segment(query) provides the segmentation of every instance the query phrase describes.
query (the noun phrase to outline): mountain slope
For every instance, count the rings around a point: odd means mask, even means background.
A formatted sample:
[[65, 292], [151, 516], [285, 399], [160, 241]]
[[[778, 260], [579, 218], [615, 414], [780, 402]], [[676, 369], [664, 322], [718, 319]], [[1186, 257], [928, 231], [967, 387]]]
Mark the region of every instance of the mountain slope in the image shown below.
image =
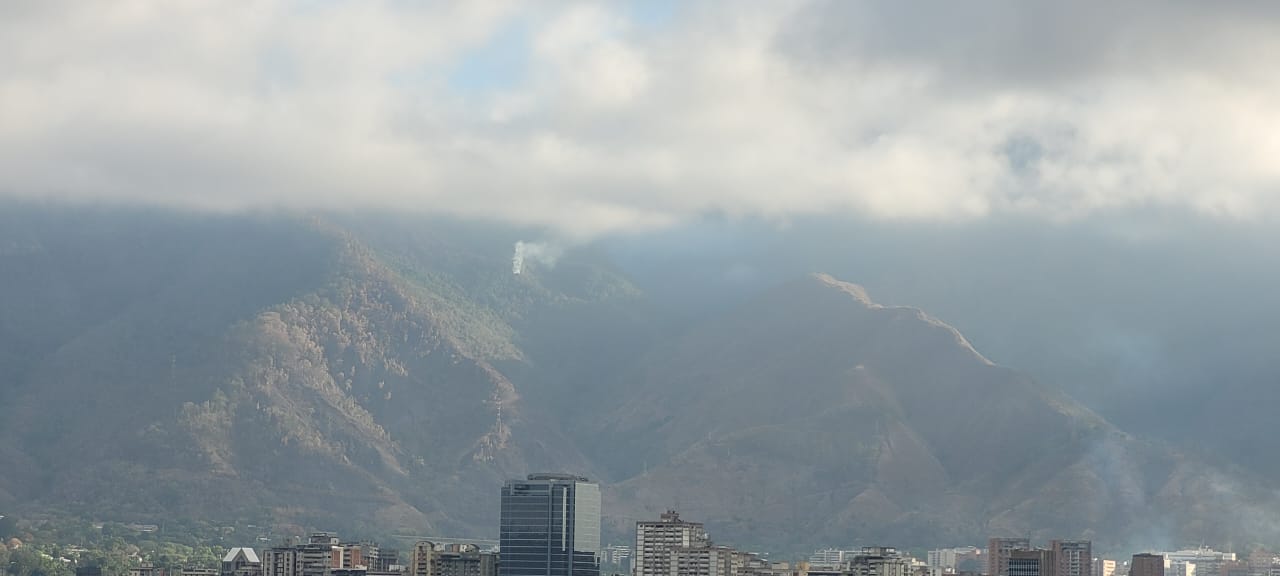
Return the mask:
[[892, 543], [903, 546], [971, 543], [996, 534], [1094, 538], [1118, 548], [1174, 545], [1186, 542], [1280, 542], [1270, 518], [1280, 506], [1265, 482], [1132, 437], [1062, 395], [981, 356], [957, 331], [915, 308], [877, 306], [859, 287], [822, 275], [797, 280], [710, 319], [656, 308], [598, 252], [583, 248], [553, 266], [532, 262], [520, 276], [509, 273], [512, 232], [412, 220], [339, 220], [27, 209], [0, 212], [0, 478], [0, 506], [81, 515], [101, 520], [156, 521], [169, 517], [292, 523], [376, 536], [400, 533], [492, 537], [496, 529], [498, 488], [504, 479], [539, 470], [568, 470], [603, 479], [611, 537], [626, 541], [634, 522], [675, 504], [722, 540], [784, 552], [827, 545]]
[[972, 542], [993, 534], [1099, 538], [1115, 543], [1148, 537], [1157, 521], [1170, 538], [1203, 538], [1213, 531], [1254, 530], [1231, 524], [1245, 500], [1231, 500], [1210, 488], [1223, 477], [1170, 450], [1137, 441], [1074, 402], [980, 356], [956, 330], [914, 308], [877, 306], [859, 287], [820, 275], [788, 284], [651, 353], [624, 398], [598, 421], [600, 441], [592, 452], [621, 481], [613, 488], [619, 518], [648, 517], [675, 503], [725, 537], [755, 545], [802, 548], [811, 542], [898, 543]]
[[[0, 468], [32, 472], [6, 475], [4, 488], [15, 499], [96, 517], [143, 518], [159, 513], [217, 518], [259, 518], [375, 530], [484, 535], [497, 516], [492, 496], [503, 479], [533, 469], [590, 468], [539, 407], [525, 408], [515, 385], [493, 363], [523, 360], [507, 321], [445, 282], [408, 277], [406, 266], [394, 266], [345, 232], [325, 224], [267, 219], [205, 224], [239, 240], [166, 246], [174, 255], [159, 262], [119, 255], [134, 232], [173, 240], [184, 235], [164, 224], [105, 230], [88, 245], [57, 238], [46, 226], [12, 227], [13, 244], [32, 247], [21, 257], [8, 260], [6, 269], [28, 272], [8, 277], [8, 296], [31, 296], [26, 305], [10, 307], [4, 326], [18, 326], [10, 318], [64, 312], [61, 303], [40, 304], [38, 282], [23, 282], [45, 269], [69, 276], [88, 273], [78, 251], [97, 248], [136, 268], [164, 270], [137, 280], [122, 272], [125, 298], [105, 304], [94, 315], [70, 313], [65, 334], [50, 330], [47, 344], [18, 329], [4, 336], [34, 350], [7, 367], [14, 375], [0, 392], [7, 398], [0, 421]], [[506, 290], [532, 294], [523, 309], [533, 310], [560, 295], [527, 276]], [[87, 301], [99, 297], [96, 284], [66, 282], [67, 300]], [[498, 270], [509, 266], [505, 254], [497, 259]]]

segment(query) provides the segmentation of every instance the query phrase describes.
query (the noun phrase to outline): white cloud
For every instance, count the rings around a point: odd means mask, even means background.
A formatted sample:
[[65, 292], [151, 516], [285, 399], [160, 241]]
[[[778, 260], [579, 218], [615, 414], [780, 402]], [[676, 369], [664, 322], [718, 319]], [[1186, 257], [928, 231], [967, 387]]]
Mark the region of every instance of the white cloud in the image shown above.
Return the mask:
[[[1075, 218], [1101, 210], [1158, 205], [1182, 206], [1226, 218], [1271, 218], [1280, 174], [1280, 81], [1269, 71], [1280, 56], [1280, 26], [1273, 10], [1232, 3], [1133, 3], [1121, 11], [1087, 1], [1066, 12], [997, 1], [966, 3], [895, 2], [725, 3], [683, 6], [663, 28], [635, 27], [623, 6], [597, 3], [541, 5], [472, 1], [426, 7], [402, 2], [260, 2], [237, 8], [218, 2], [135, 2], [14, 2], [0, 7], [0, 194], [140, 201], [219, 208], [254, 206], [391, 208], [434, 211], [547, 225], [576, 236], [662, 226], [702, 211], [775, 216], [847, 210], [894, 219], [965, 219], [1012, 213], [1041, 218]], [[514, 84], [480, 94], [455, 91], [447, 79], [469, 52], [493, 40], [512, 21], [528, 23], [527, 69]]]

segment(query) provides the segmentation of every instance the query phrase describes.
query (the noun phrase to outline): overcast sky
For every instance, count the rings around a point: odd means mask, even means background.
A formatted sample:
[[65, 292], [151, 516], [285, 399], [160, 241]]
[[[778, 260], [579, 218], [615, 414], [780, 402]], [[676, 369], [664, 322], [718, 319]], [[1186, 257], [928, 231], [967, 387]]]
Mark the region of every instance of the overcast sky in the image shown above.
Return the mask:
[[1063, 221], [1108, 212], [1175, 208], [1230, 222], [1275, 218], [1280, 169], [1280, 3], [1263, 2], [792, 1], [562, 3], [297, 0], [290, 2], [8, 0], [0, 4], [0, 195], [130, 201], [223, 209], [271, 207], [420, 210], [548, 226], [583, 238], [614, 231], [652, 229], [708, 213], [779, 219], [838, 211], [876, 219], [945, 221], [1008, 217]]

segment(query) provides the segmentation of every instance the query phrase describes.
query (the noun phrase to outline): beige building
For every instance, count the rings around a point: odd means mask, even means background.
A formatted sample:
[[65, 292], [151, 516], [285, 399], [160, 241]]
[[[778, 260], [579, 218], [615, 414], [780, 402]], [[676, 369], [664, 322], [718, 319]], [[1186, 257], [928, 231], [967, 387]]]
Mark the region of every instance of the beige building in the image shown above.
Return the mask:
[[1012, 552], [1016, 550], [1025, 550], [1031, 547], [1029, 538], [991, 538], [988, 545], [987, 570], [986, 575], [991, 576], [1008, 576], [1008, 561]]
[[414, 547], [409, 567], [411, 576], [496, 576], [498, 572], [497, 554], [480, 551], [477, 546], [469, 544], [458, 544], [438, 545], [429, 541], [420, 541]]
[[1054, 568], [1053, 576], [1092, 576], [1093, 561], [1091, 541], [1085, 540], [1052, 540], [1051, 545], [1051, 551], [1053, 556]]
[[671, 572], [673, 563], [685, 562], [698, 563], [712, 561], [712, 557], [700, 552], [691, 552], [681, 557], [672, 554], [673, 551], [683, 549], [704, 549], [710, 547], [710, 541], [702, 523], [688, 522], [680, 519], [677, 511], [669, 510], [660, 516], [659, 521], [643, 521], [637, 522], [632, 574], [636, 576], [667, 576], [671, 574], [685, 574], [681, 572]]
[[328, 532], [317, 532], [310, 535], [306, 543], [289, 546], [275, 547], [264, 551], [261, 557], [261, 576], [350, 576], [368, 572], [369, 568], [379, 568], [379, 549], [375, 543], [341, 543], [335, 534]]

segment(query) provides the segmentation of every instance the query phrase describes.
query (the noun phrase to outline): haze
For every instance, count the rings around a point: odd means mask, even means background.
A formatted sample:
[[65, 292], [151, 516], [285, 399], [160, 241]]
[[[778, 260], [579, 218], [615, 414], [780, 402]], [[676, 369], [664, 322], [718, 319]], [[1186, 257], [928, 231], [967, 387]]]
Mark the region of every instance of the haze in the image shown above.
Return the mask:
[[[636, 418], [631, 428], [588, 427], [539, 403], [573, 396], [649, 354], [672, 357], [670, 340], [701, 351], [737, 334], [720, 315], [749, 319], [758, 297], [831, 295], [795, 279], [816, 271], [851, 323], [874, 306], [840, 281], [857, 282], [880, 304], [921, 307], [921, 332], [945, 320], [989, 360], [1024, 374], [1008, 381], [1070, 395], [1071, 435], [1103, 419], [1136, 438], [1179, 449], [1149, 457], [1247, 480], [1214, 485], [1235, 505], [1263, 502], [1280, 510], [1274, 407], [1280, 400], [1280, 233], [1280, 3], [1242, 1], [810, 1], [426, 2], [321, 0], [216, 2], [10, 0], [0, 3], [0, 251], [3, 336], [11, 346], [0, 367], [14, 384], [0, 393], [21, 417], [0, 423], [0, 441], [18, 438], [59, 400], [41, 386], [74, 386], [85, 359], [127, 357], [112, 346], [140, 333], [174, 349], [152, 359], [136, 349], [104, 381], [134, 382], [133, 369], [161, 379], [185, 352], [211, 390], [276, 358], [261, 334], [322, 338], [335, 269], [354, 285], [392, 286], [431, 305], [374, 304], [396, 313], [368, 321], [391, 334], [429, 326], [434, 348], [476, 363], [464, 377], [530, 402], [528, 426], [552, 439], [587, 438], [563, 453], [523, 452], [509, 462], [591, 463], [649, 499], [648, 470], [590, 443], [646, 436], [645, 408], [600, 401], [599, 412]], [[416, 429], [362, 404], [357, 437], [398, 467], [417, 462], [395, 431]], [[1102, 483], [1141, 484], [1107, 466], [1150, 447], [1107, 438], [1079, 450], [1100, 462]], [[428, 497], [391, 475], [377, 489], [402, 497], [405, 523], [439, 521]], [[198, 423], [226, 417], [203, 388], [161, 407]], [[166, 340], [147, 329], [186, 321], [193, 292], [209, 307], [190, 341]], [[616, 376], [617, 397], [674, 380], [683, 366]], [[34, 473], [9, 485], [0, 477], [0, 505], [43, 487]], [[202, 350], [220, 339], [242, 364], [213, 367]], [[0, 449], [16, 471], [36, 452], [14, 441]], [[512, 280], [508, 263], [517, 242], [533, 267]], [[551, 337], [564, 335], [601, 356], [587, 360]], [[345, 374], [329, 366], [303, 374], [331, 385]], [[1245, 530], [1280, 534], [1270, 518], [1251, 517]], [[469, 406], [480, 422], [495, 401], [484, 394]], [[671, 446], [703, 433], [693, 416]], [[459, 447], [502, 436], [482, 426]], [[383, 394], [379, 392], [328, 403], [347, 408]], [[450, 526], [482, 526], [470, 508]], [[1172, 546], [1162, 531], [1132, 541]], [[386, 357], [406, 362], [411, 353], [387, 344]], [[828, 311], [814, 307], [796, 314], [820, 322]], [[684, 455], [642, 446], [668, 461]], [[441, 451], [428, 434], [410, 440]]]

